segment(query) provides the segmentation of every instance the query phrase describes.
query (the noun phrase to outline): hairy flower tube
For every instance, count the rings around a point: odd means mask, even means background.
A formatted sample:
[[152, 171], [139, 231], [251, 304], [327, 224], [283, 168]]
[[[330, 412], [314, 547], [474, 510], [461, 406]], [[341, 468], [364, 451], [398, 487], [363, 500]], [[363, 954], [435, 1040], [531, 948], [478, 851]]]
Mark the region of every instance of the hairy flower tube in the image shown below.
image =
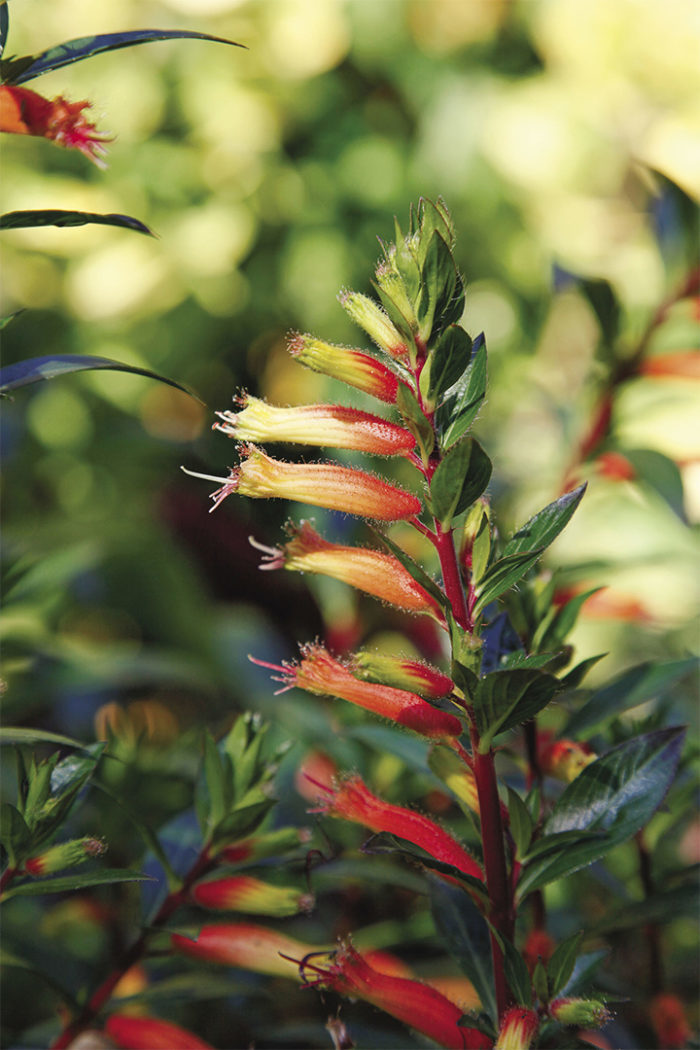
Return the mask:
[[[266, 554], [261, 568], [267, 570], [283, 567], [288, 570], [329, 576], [399, 608], [412, 612], [427, 613], [442, 621], [442, 616], [436, 602], [411, 576], [395, 556], [371, 549], [336, 544], [326, 540], [305, 520], [298, 526], [290, 525], [291, 538], [282, 548], [267, 548], [250, 541]], [[451, 689], [437, 695], [444, 696]]]
[[85, 837], [54, 845], [25, 861], [23, 867], [27, 874], [36, 877], [47, 875], [71, 867], [77, 866], [91, 857], [98, 856], [105, 852], [107, 847], [102, 840], [92, 837]]
[[353, 657], [353, 668], [360, 677], [389, 685], [414, 691], [420, 695], [432, 699], [438, 699], [450, 695], [455, 687], [451, 678], [427, 663], [377, 652], [361, 651]]
[[483, 879], [483, 873], [480, 866], [452, 836], [432, 820], [407, 808], [388, 803], [374, 795], [367, 787], [359, 776], [351, 776], [319, 802], [319, 810], [331, 816], [357, 823], [375, 832], [386, 832], [404, 839], [418, 846], [436, 860], [454, 867], [463, 873], [478, 879]]
[[536, 1036], [539, 1026], [539, 1019], [536, 1012], [522, 1007], [512, 1007], [504, 1014], [496, 1044], [493, 1050], [529, 1050]]
[[294, 887], [273, 885], [251, 876], [239, 875], [198, 883], [191, 892], [192, 899], [200, 905], [213, 910], [233, 910], [245, 913], [283, 917], [310, 910], [313, 904], [313, 895], [301, 891]]
[[190, 1031], [172, 1023], [149, 1017], [140, 1017], [124, 1014], [114, 1014], [107, 1019], [104, 1030], [114, 1045], [122, 1050], [213, 1050], [210, 1044], [203, 1041]]
[[91, 105], [88, 101], [70, 102], [62, 96], [50, 100], [31, 90], [20, 86], [2, 85], [0, 89], [0, 131], [43, 137], [69, 149], [76, 149], [102, 169], [106, 166], [101, 157], [106, 153], [104, 143], [112, 140], [112, 136], [97, 131], [96, 127], [85, 117], [84, 112]]
[[441, 1046], [456, 1050], [467, 1048], [488, 1048], [492, 1041], [478, 1030], [458, 1025], [464, 1011], [432, 987], [412, 979], [385, 974], [376, 969], [350, 944], [342, 944], [326, 966], [317, 966], [311, 961], [301, 960], [301, 967], [306, 977], [313, 973], [309, 983], [315, 986], [331, 989], [341, 995], [364, 1000], [384, 1011], [408, 1026], [424, 1034]]
[[599, 1001], [568, 997], [562, 997], [551, 1003], [549, 1009], [550, 1015], [563, 1025], [582, 1027], [602, 1027], [610, 1018], [610, 1013], [605, 1004]]
[[437, 709], [414, 693], [358, 679], [339, 661], [332, 656], [322, 645], [314, 643], [302, 647], [302, 659], [297, 666], [276, 666], [253, 660], [261, 665], [282, 673], [279, 679], [287, 689], [295, 686], [317, 695], [330, 695], [347, 701], [429, 738], [454, 739], [462, 733], [462, 725], [455, 716]]
[[407, 347], [402, 337], [386, 313], [379, 304], [372, 299], [360, 293], [345, 290], [339, 296], [339, 301], [352, 320], [367, 333], [377, 346], [393, 358], [403, 361], [407, 359]]
[[203, 926], [195, 940], [180, 934], [172, 934], [171, 945], [176, 952], [205, 961], [245, 969], [264, 974], [299, 979], [298, 966], [292, 960], [301, 958], [316, 950], [313, 946], [304, 943], [271, 929], [252, 923], [223, 923]]
[[398, 380], [396, 374], [385, 365], [370, 355], [359, 350], [342, 347], [327, 343], [308, 335], [295, 334], [290, 340], [288, 346], [289, 353], [302, 364], [314, 371], [339, 380], [384, 402], [395, 404], [398, 390]]
[[377, 477], [358, 470], [329, 463], [298, 464], [275, 460], [254, 445], [241, 446], [242, 462], [238, 468], [232, 469], [227, 479], [198, 474], [193, 475], [221, 482], [221, 487], [212, 494], [214, 510], [227, 496], [235, 492], [254, 498], [280, 498], [322, 507], [372, 519], [390, 521], [411, 519], [421, 512], [422, 505], [417, 497]]
[[246, 394], [240, 397], [240, 412], [225, 411], [216, 413], [224, 423], [214, 423], [214, 428], [236, 439], [255, 442], [287, 442], [331, 448], [341, 448], [379, 455], [398, 455], [413, 451], [415, 444], [415, 437], [406, 429], [372, 414], [345, 406], [320, 404], [286, 407], [275, 406]]

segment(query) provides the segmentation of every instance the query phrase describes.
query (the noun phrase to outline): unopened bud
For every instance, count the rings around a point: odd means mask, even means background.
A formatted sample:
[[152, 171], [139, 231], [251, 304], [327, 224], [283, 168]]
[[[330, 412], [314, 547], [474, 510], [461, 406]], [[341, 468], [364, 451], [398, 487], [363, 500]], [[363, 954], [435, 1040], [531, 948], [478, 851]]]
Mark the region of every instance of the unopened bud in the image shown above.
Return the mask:
[[102, 840], [92, 837], [85, 837], [54, 845], [24, 862], [24, 870], [27, 874], [36, 877], [47, 875], [70, 867], [74, 867], [82, 863], [91, 857], [98, 856], [105, 852], [106, 846]]
[[339, 297], [339, 301], [352, 320], [367, 333], [377, 346], [392, 357], [401, 360], [405, 359], [407, 354], [406, 343], [384, 310], [372, 299], [360, 293], [349, 291], [343, 291]]
[[291, 916], [302, 911], [309, 911], [313, 905], [313, 898], [294, 887], [272, 885], [254, 877], [245, 875], [240, 875], [199, 883], [192, 891], [192, 897], [198, 904], [211, 909], [281, 917]]
[[532, 1010], [521, 1007], [512, 1007], [505, 1014], [494, 1050], [529, 1050], [536, 1035], [539, 1027], [538, 1015]]
[[548, 742], [540, 751], [539, 762], [543, 773], [568, 783], [576, 779], [587, 766], [596, 760], [596, 756], [587, 745], [565, 739]]
[[610, 1014], [605, 1004], [599, 1001], [576, 998], [563, 997], [552, 1002], [549, 1009], [550, 1015], [560, 1023], [568, 1026], [601, 1027], [610, 1019]]
[[384, 364], [368, 354], [356, 349], [347, 348], [326, 343], [309, 335], [296, 334], [289, 341], [288, 347], [289, 353], [302, 364], [314, 371], [339, 380], [384, 402], [394, 404], [396, 400], [398, 385], [397, 375]]

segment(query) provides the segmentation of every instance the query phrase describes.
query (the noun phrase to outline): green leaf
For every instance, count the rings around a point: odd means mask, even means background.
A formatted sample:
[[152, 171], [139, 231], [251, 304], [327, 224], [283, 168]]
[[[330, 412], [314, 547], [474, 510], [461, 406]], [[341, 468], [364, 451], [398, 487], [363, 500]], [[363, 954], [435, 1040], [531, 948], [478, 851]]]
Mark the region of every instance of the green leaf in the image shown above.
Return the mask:
[[457, 444], [452, 446], [438, 465], [430, 484], [430, 506], [433, 514], [440, 522], [444, 531], [450, 530], [453, 519], [467, 509], [485, 490], [491, 477], [492, 463], [479, 443], [471, 437], [467, 437]]
[[470, 366], [472, 350], [472, 340], [463, 328], [457, 325], [450, 325], [441, 335], [421, 374], [421, 390], [427, 380], [427, 390], [424, 391], [428, 401], [434, 405], [455, 384]]
[[167, 855], [156, 834], [149, 826], [134, 814], [130, 807], [118, 795], [105, 785], [95, 780], [93, 786], [115, 802], [127, 817], [160, 864], [165, 873], [169, 888], [173, 891], [180, 889], [182, 880], [173, 869]]
[[610, 347], [618, 335], [620, 319], [620, 307], [612, 287], [608, 281], [600, 279], [587, 279], [580, 282], [580, 289], [592, 307], [600, 325], [604, 342]]
[[252, 801], [229, 812], [216, 826], [212, 839], [213, 845], [221, 845], [252, 834], [258, 827], [275, 804], [275, 799], [262, 797], [257, 801]]
[[0, 331], [4, 330], [9, 324], [19, 316], [25, 312], [25, 308], [22, 308], [15, 311], [10, 314], [0, 318]]
[[3, 367], [0, 371], [0, 392], [10, 390], [42, 380], [50, 379], [70, 373], [88, 370], [99, 370], [104, 369], [121, 371], [144, 376], [157, 380], [182, 391], [203, 404], [199, 397], [183, 385], [154, 372], [107, 358], [86, 355], [60, 354], [31, 358]]
[[684, 917], [691, 918], [698, 915], [700, 902], [699, 897], [700, 888], [697, 877], [697, 870], [693, 869], [689, 874], [688, 881], [654, 893], [643, 900], [627, 904], [620, 904], [616, 902], [609, 915], [598, 922], [590, 932], [597, 935], [628, 929], [639, 930], [650, 924], [666, 925], [672, 920]]
[[585, 953], [579, 956], [575, 963], [574, 970], [569, 980], [559, 991], [559, 995], [564, 996], [578, 995], [588, 990], [594, 975], [601, 963], [608, 953], [608, 948]]
[[442, 235], [436, 230], [429, 239], [427, 249], [421, 271], [421, 287], [416, 307], [416, 313], [419, 323], [420, 334], [425, 343], [429, 342], [435, 328], [437, 328], [442, 314], [454, 296], [457, 278], [456, 266], [451, 251]]
[[646, 662], [625, 671], [610, 683], [593, 694], [580, 709], [569, 720], [563, 732], [566, 737], [590, 736], [600, 726], [620, 713], [663, 694], [666, 690], [698, 667], [697, 659], [690, 658], [662, 663]]
[[204, 777], [208, 798], [207, 826], [210, 831], [214, 829], [228, 813], [233, 796], [230, 762], [227, 755], [222, 755], [209, 732], [205, 730], [204, 737]]
[[437, 232], [445, 241], [451, 250], [455, 245], [455, 236], [454, 225], [446, 205], [440, 198], [435, 202], [425, 198], [421, 198], [418, 208], [418, 223], [420, 232], [418, 257], [421, 265], [424, 263], [433, 232]]
[[561, 678], [562, 687], [567, 690], [577, 688], [591, 668], [607, 654], [597, 654], [582, 661], [576, 665], [565, 675]]
[[679, 467], [672, 459], [653, 449], [639, 449], [635, 450], [625, 450], [624, 454], [634, 469], [637, 481], [642, 482], [654, 490], [683, 522], [687, 520], [684, 507], [684, 493], [682, 476]]
[[238, 47], [245, 47], [234, 41], [197, 32], [182, 30], [146, 30], [102, 34], [69, 40], [35, 56], [25, 56], [0, 65], [4, 83], [21, 84], [39, 76], [100, 53], [162, 40], [185, 38], [206, 40]]
[[34, 228], [47, 226], [66, 227], [75, 227], [90, 224], [109, 225], [133, 230], [151, 236], [155, 236], [150, 228], [140, 221], [130, 216], [114, 213], [103, 214], [56, 209], [14, 211], [0, 216], [0, 229]]
[[535, 995], [543, 1003], [547, 1003], [550, 998], [549, 987], [547, 977], [547, 972], [540, 958], [538, 958], [533, 970], [532, 979], [532, 983]]
[[116, 868], [114, 869], [102, 869], [87, 873], [43, 879], [38, 879], [18, 884], [13, 884], [5, 893], [5, 899], [17, 896], [39, 896], [44, 894], [68, 892], [93, 886], [113, 884], [125, 882], [148, 881], [155, 881], [151, 877], [139, 872]]
[[636, 737], [615, 747], [585, 768], [560, 796], [546, 824], [546, 833], [574, 830], [605, 830], [615, 844], [624, 841], [646, 824], [663, 800], [675, 776], [685, 733], [685, 728], [675, 727], [656, 731]]
[[0, 727], [0, 745], [9, 743], [30, 745], [37, 743], [49, 743], [67, 746], [82, 750], [89, 750], [90, 746], [63, 735], [39, 729], [10, 726]]
[[517, 890], [518, 899], [522, 900], [529, 893], [566, 876], [598, 859], [616, 844], [605, 831], [579, 831], [541, 837], [531, 848], [520, 875]]
[[446, 393], [445, 400], [438, 408], [435, 415], [435, 421], [440, 437], [440, 445], [443, 450], [448, 449], [465, 434], [478, 414], [485, 397], [487, 384], [487, 355], [483, 332], [473, 342], [471, 361], [460, 378]]
[[437, 877], [428, 875], [431, 907], [435, 923], [449, 952], [454, 956], [464, 973], [474, 985], [482, 1006], [493, 1020], [497, 1021], [497, 1011], [494, 995], [489, 930], [486, 922], [471, 898], [460, 889], [450, 885]]
[[525, 525], [520, 528], [506, 545], [503, 553], [505, 557], [526, 552], [540, 552], [550, 545], [561, 532], [571, 518], [581, 500], [587, 486], [583, 484], [554, 501], [531, 518]]
[[596, 587], [576, 595], [558, 610], [554, 610], [550, 620], [544, 620], [533, 637], [533, 649], [554, 649], [560, 646], [574, 627], [581, 609], [586, 600], [602, 588]]
[[448, 599], [437, 583], [407, 553], [386, 535], [374, 527], [373, 531], [378, 538], [397, 559], [419, 585], [444, 609], [450, 608]]
[[6, 0], [1, 0], [0, 5], [0, 57], [3, 55], [9, 29], [9, 12]]
[[508, 808], [510, 820], [510, 829], [516, 848], [517, 859], [521, 859], [526, 853], [532, 837], [534, 826], [529, 810], [520, 796], [511, 788], [507, 786], [508, 798]]
[[490, 748], [493, 738], [499, 733], [530, 719], [548, 704], [560, 686], [558, 680], [553, 676], [537, 670], [517, 669], [491, 672], [480, 680], [473, 703], [477, 725], [480, 735], [480, 750], [484, 753]]
[[499, 937], [504, 955], [504, 970], [507, 982], [516, 1000], [517, 1004], [526, 1008], [532, 1008], [532, 982], [527, 966], [523, 957], [516, 947], [506, 937]]
[[424, 460], [429, 457], [434, 447], [435, 439], [433, 428], [423, 412], [414, 394], [403, 383], [399, 383], [397, 391], [396, 406], [406, 426], [415, 437]]
[[0, 807], [0, 842], [8, 854], [8, 863], [10, 867], [16, 867], [19, 860], [23, 859], [31, 843], [31, 831], [19, 810], [9, 803], [4, 802]]
[[585, 933], [581, 929], [557, 945], [547, 965], [547, 976], [550, 996], [554, 998], [567, 983], [572, 975]]
[[520, 580], [537, 561], [542, 553], [541, 551], [516, 553], [493, 562], [481, 579], [476, 589], [478, 596], [474, 609], [474, 614], [478, 615], [485, 607]]

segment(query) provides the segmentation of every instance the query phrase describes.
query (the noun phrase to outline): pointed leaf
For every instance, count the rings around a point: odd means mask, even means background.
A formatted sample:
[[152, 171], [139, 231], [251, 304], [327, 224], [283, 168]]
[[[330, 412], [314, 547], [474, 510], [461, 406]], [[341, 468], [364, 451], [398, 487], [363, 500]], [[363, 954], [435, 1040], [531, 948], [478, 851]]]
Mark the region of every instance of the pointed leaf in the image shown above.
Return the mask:
[[551, 544], [572, 517], [586, 489], [584, 484], [554, 501], [535, 515], [515, 533], [504, 549], [504, 557], [525, 552], [541, 551]]
[[2, 56], [6, 43], [9, 27], [9, 12], [6, 0], [2, 0], [0, 3], [0, 57]]
[[474, 608], [475, 615], [479, 614], [484, 608], [520, 580], [537, 561], [541, 555], [543, 549], [533, 552], [524, 552], [512, 554], [495, 561], [487, 570], [478, 584], [477, 589], [478, 598]]
[[486, 906], [487, 900], [486, 887], [482, 880], [474, 876], [467, 874], [451, 863], [440, 861], [415, 844], [389, 832], [381, 832], [372, 835], [362, 846], [362, 852], [370, 855], [377, 854], [396, 854], [414, 861], [427, 868], [445, 875], [461, 883], [477, 896]]
[[569, 720], [562, 733], [567, 737], [591, 736], [596, 729], [622, 711], [627, 710], [662, 694], [670, 687], [697, 668], [699, 662], [694, 658], [661, 663], [645, 662], [624, 672], [606, 686], [593, 693], [582, 707]]
[[487, 355], [483, 332], [473, 342], [471, 360], [468, 367], [454, 386], [447, 391], [443, 404], [438, 407], [435, 417], [436, 425], [440, 433], [440, 444], [442, 449], [448, 449], [465, 434], [478, 414], [485, 397], [487, 384]]
[[121, 371], [144, 376], [157, 380], [180, 390], [202, 403], [199, 397], [183, 385], [154, 372], [107, 358], [85, 355], [63, 354], [31, 358], [3, 367], [0, 371], [0, 392], [11, 390], [39, 381], [54, 378], [65, 374], [89, 370], [99, 370], [103, 369]]
[[582, 661], [571, 669], [567, 674], [562, 677], [561, 681], [563, 688], [568, 690], [577, 688], [591, 668], [607, 654], [597, 654]]
[[24, 307], [15, 311], [10, 314], [0, 318], [0, 331], [4, 330], [10, 323], [23, 313], [25, 312]]
[[435, 348], [431, 353], [428, 360], [428, 398], [433, 404], [456, 383], [471, 366], [472, 340], [463, 328], [457, 325], [450, 325], [442, 334]]
[[518, 859], [522, 858], [526, 853], [532, 837], [534, 826], [530, 813], [523, 799], [511, 788], [507, 786], [508, 798], [508, 809], [510, 820], [510, 829], [516, 848], [516, 854]]
[[0, 727], [0, 745], [9, 743], [16, 744], [53, 743], [71, 747], [81, 750], [88, 750], [93, 745], [86, 745], [69, 737], [44, 730], [31, 728], [8, 726]]
[[31, 832], [19, 810], [9, 803], [3, 803], [0, 807], [0, 842], [8, 855], [8, 863], [11, 867], [15, 867], [20, 859], [26, 855], [25, 851], [30, 848], [31, 838]]
[[450, 885], [437, 877], [428, 875], [430, 890], [431, 907], [436, 926], [440, 933], [448, 950], [458, 962], [462, 970], [474, 985], [482, 1006], [494, 1021], [498, 1017], [494, 997], [489, 930], [486, 922], [471, 898], [460, 889]]
[[473, 703], [477, 725], [480, 735], [480, 750], [487, 751], [496, 735], [530, 719], [548, 704], [560, 686], [558, 680], [553, 676], [541, 671], [516, 669], [492, 672], [480, 680]]
[[504, 954], [504, 968], [506, 979], [518, 1005], [528, 1008], [532, 1007], [532, 985], [530, 976], [527, 966], [523, 957], [516, 947], [506, 938], [500, 938]]
[[566, 984], [569, 980], [573, 972], [584, 934], [582, 930], [575, 933], [557, 945], [547, 965], [547, 976], [550, 994], [553, 999]]
[[436, 230], [429, 239], [427, 250], [421, 271], [421, 288], [416, 307], [416, 312], [420, 327], [420, 334], [425, 342], [429, 341], [435, 329], [437, 329], [443, 312], [451, 301], [455, 291], [457, 277], [456, 266], [451, 251], [442, 235]]
[[679, 467], [672, 459], [653, 449], [638, 449], [636, 450], [625, 450], [624, 455], [634, 469], [637, 481], [644, 483], [656, 491], [682, 521], [687, 521], [684, 505], [684, 492], [682, 476]]
[[103, 869], [91, 872], [59, 877], [34, 880], [18, 884], [13, 884], [5, 893], [5, 899], [17, 896], [38, 896], [49, 893], [64, 893], [93, 886], [113, 884], [124, 882], [151, 881], [150, 877], [140, 872], [130, 871], [126, 869], [114, 868], [116, 869]]
[[593, 309], [600, 325], [604, 342], [610, 346], [616, 338], [619, 329], [620, 315], [620, 307], [612, 287], [608, 281], [600, 279], [587, 279], [580, 282], [581, 290]]
[[492, 463], [480, 444], [474, 438], [468, 437], [450, 448], [437, 467], [430, 484], [430, 504], [433, 515], [440, 521], [443, 530], [448, 530], [451, 526], [453, 519], [467, 509], [485, 490], [491, 477]]
[[6, 83], [21, 84], [39, 76], [100, 53], [156, 41], [182, 38], [199, 39], [240, 47], [245, 47], [234, 41], [197, 32], [182, 30], [156, 30], [147, 29], [118, 33], [111, 33], [72, 39], [45, 51], [38, 55], [14, 60], [12, 62], [25, 62], [30, 59], [30, 64], [13, 75], [11, 69], [7, 77], [3, 68], [3, 78]]
[[397, 390], [396, 406], [401, 415], [406, 426], [415, 437], [425, 461], [433, 449], [435, 441], [435, 435], [432, 427], [421, 408], [413, 392], [404, 383], [399, 383]]
[[107, 225], [125, 228], [151, 236], [155, 236], [152, 230], [142, 222], [130, 216], [114, 213], [105, 214], [58, 209], [40, 209], [36, 210], [19, 210], [0, 215], [0, 229], [34, 228], [47, 226], [66, 227], [75, 227], [91, 224]]
[[517, 888], [517, 897], [521, 901], [530, 893], [552, 882], [567, 876], [598, 859], [617, 844], [608, 833], [602, 830], [586, 831], [579, 830], [575, 832], [566, 832], [541, 838], [531, 847], [529, 855], [522, 869]]

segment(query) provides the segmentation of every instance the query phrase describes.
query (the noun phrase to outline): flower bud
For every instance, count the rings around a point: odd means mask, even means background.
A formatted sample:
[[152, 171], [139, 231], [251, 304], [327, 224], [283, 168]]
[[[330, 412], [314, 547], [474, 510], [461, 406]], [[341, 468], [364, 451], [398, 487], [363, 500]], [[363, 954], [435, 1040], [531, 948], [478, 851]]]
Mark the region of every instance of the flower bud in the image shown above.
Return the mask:
[[246, 913], [283, 917], [310, 910], [313, 904], [312, 896], [293, 887], [272, 885], [250, 876], [241, 875], [201, 882], [193, 888], [191, 895], [195, 902], [207, 908], [218, 910], [233, 910]]
[[483, 879], [483, 873], [480, 866], [452, 836], [432, 820], [407, 808], [388, 803], [372, 794], [359, 776], [351, 776], [340, 784], [336, 790], [328, 793], [328, 797], [320, 800], [320, 810], [332, 816], [357, 823], [376, 833], [385, 832], [407, 840], [418, 846], [435, 859], [478, 879]]
[[[304, 521], [298, 526], [289, 526], [293, 537], [281, 548], [260, 548], [265, 554], [263, 569], [276, 569], [282, 567], [291, 571], [308, 572], [332, 577], [399, 608], [414, 612], [427, 613], [442, 621], [442, 615], [435, 601], [413, 578], [395, 556], [385, 552], [331, 543], [319, 535], [309, 522]], [[254, 546], [260, 546], [251, 540]]]
[[540, 1026], [538, 1016], [534, 1011], [521, 1007], [512, 1007], [505, 1013], [494, 1050], [529, 1050]]
[[349, 291], [343, 291], [339, 296], [339, 301], [352, 320], [368, 334], [378, 347], [392, 357], [401, 360], [405, 360], [407, 356], [407, 345], [393, 323], [379, 304], [372, 299], [360, 293]]
[[67, 868], [77, 866], [91, 857], [98, 856], [105, 852], [107, 847], [102, 840], [92, 837], [84, 837], [51, 846], [45, 851], [26, 860], [23, 867], [26, 874], [36, 877], [48, 875]]
[[455, 716], [437, 709], [417, 695], [408, 691], [360, 680], [318, 643], [302, 647], [302, 658], [297, 667], [278, 667], [262, 664], [282, 673], [281, 680], [287, 688], [295, 686], [317, 695], [330, 695], [347, 701], [427, 737], [451, 739], [460, 736], [463, 726]]
[[450, 695], [455, 687], [452, 679], [438, 669], [424, 662], [412, 660], [387, 654], [363, 651], [356, 654], [353, 660], [353, 666], [359, 677], [400, 688], [411, 690], [426, 698], [437, 699]]
[[579, 998], [562, 997], [552, 1002], [549, 1008], [550, 1015], [561, 1024], [567, 1026], [602, 1027], [610, 1018], [610, 1014], [604, 1003], [596, 1000], [587, 1000]]
[[413, 451], [416, 440], [408, 430], [372, 414], [343, 406], [322, 404], [287, 407], [274, 406], [249, 395], [243, 395], [240, 400], [242, 408], [239, 412], [224, 411], [216, 414], [225, 422], [214, 424], [214, 429], [218, 429], [230, 437], [245, 441], [262, 442], [288, 442], [307, 445], [354, 450], [377, 455], [398, 455]]
[[281, 498], [378, 520], [391, 521], [411, 519], [421, 512], [422, 505], [417, 497], [373, 475], [330, 463], [289, 463], [273, 459], [257, 447], [250, 445], [241, 448], [242, 461], [239, 467], [232, 470], [226, 479], [186, 472], [207, 479], [222, 482], [221, 487], [212, 494], [214, 510], [228, 495], [235, 492], [254, 498]]
[[189, 1031], [175, 1024], [154, 1018], [133, 1016], [125, 1014], [114, 1014], [107, 1020], [104, 1031], [120, 1050], [213, 1050], [210, 1044], [205, 1042]]
[[[565, 739], [546, 742], [543, 747], [541, 738], [539, 760], [541, 769], [544, 774], [569, 783], [573, 781], [589, 764], [596, 760], [596, 755], [592, 753], [588, 745]], [[545, 734], [541, 734], [546, 739]]]
[[205, 961], [244, 969], [263, 974], [299, 979], [298, 964], [291, 960], [300, 959], [315, 951], [314, 947], [294, 939], [276, 931], [256, 924], [240, 923], [205, 925], [194, 940], [179, 934], [171, 935], [171, 945], [175, 951]]
[[328, 344], [311, 336], [297, 334], [291, 338], [288, 347], [290, 354], [302, 364], [315, 371], [339, 380], [384, 402], [391, 404], [395, 404], [398, 388], [398, 380], [395, 374], [385, 365], [368, 354], [358, 350]]
[[309, 841], [310, 833], [308, 828], [283, 827], [275, 830], [248, 837], [226, 846], [218, 853], [222, 860], [229, 864], [244, 863], [251, 863], [288, 852]]
[[691, 1035], [691, 1030], [687, 1020], [684, 1006], [680, 999], [673, 993], [660, 993], [653, 998], [649, 1007], [649, 1013], [652, 1026], [657, 1036], [658, 1045], [666, 1050], [675, 1050], [685, 1047]]

